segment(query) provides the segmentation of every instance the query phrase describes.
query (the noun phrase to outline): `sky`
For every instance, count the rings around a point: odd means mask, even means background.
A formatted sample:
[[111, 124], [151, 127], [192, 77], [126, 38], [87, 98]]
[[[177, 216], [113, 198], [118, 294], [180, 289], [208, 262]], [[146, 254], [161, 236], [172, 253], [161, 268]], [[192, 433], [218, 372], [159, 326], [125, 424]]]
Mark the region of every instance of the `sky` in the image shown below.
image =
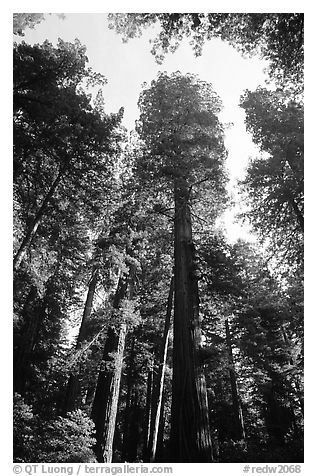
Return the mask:
[[[123, 43], [121, 37], [107, 27], [106, 13], [66, 13], [64, 20], [55, 15], [47, 15], [45, 20], [34, 28], [25, 30], [24, 38], [14, 37], [15, 41], [25, 41], [31, 44], [41, 43], [47, 38], [54, 46], [60, 38], [71, 43], [77, 38], [86, 46], [89, 65], [94, 71], [101, 73], [107, 78], [107, 84], [103, 89], [106, 113], [116, 112], [123, 106], [125, 111], [122, 124], [132, 131], [139, 114], [137, 103], [144, 82], [149, 84], [157, 75], [159, 71], [190, 73], [197, 74], [201, 80], [211, 83], [223, 102], [223, 110], [220, 116], [221, 122], [232, 125], [226, 129], [225, 144], [228, 150], [227, 168], [230, 175], [229, 192], [235, 194], [233, 187], [236, 179], [242, 177], [249, 157], [258, 153], [250, 135], [245, 131], [244, 118], [244, 111], [238, 106], [240, 97], [245, 89], [255, 90], [258, 85], [265, 85], [266, 76], [264, 70], [267, 64], [258, 58], [244, 58], [232, 47], [217, 39], [206, 42], [202, 56], [196, 58], [188, 41], [183, 41], [177, 52], [168, 54], [162, 65], [158, 65], [150, 51], [149, 39], [155, 35], [156, 27], [146, 30], [141, 38], [132, 39], [127, 43]], [[234, 210], [227, 212], [221, 220], [226, 227], [229, 240], [234, 242], [238, 237], [254, 240], [250, 233], [250, 229], [245, 225], [234, 223]]]

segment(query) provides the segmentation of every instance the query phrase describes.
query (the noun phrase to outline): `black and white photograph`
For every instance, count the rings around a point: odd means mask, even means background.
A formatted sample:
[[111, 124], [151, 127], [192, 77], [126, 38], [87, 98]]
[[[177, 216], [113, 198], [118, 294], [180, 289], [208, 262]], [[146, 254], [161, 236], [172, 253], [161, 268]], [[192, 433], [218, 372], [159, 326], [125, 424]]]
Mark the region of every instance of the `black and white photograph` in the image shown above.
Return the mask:
[[118, 472], [142, 472], [173, 473], [174, 463], [220, 463], [202, 474], [216, 474], [222, 463], [240, 463], [239, 475], [260, 472], [301, 473], [304, 461], [304, 78], [304, 14], [298, 3], [298, 11], [264, 12], [208, 13], [212, 4], [193, 14], [194, 3], [183, 13], [160, 12], [158, 3], [150, 13], [89, 13], [89, 2], [84, 13], [13, 13], [13, 255], [13, 473], [32, 474], [58, 473], [77, 474], [118, 467]]

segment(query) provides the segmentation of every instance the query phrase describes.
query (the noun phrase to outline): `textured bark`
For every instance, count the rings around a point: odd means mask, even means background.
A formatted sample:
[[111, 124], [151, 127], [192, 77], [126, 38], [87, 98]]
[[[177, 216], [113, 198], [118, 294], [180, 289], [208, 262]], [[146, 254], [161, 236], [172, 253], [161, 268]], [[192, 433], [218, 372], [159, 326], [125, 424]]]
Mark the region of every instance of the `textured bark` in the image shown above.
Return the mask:
[[42, 203], [38, 211], [35, 216], [33, 221], [26, 234], [21, 244], [19, 249], [14, 258], [13, 263], [13, 268], [15, 272], [20, 266], [27, 250], [36, 234], [39, 225], [42, 219], [45, 214], [47, 207], [55, 192], [60, 182], [66, 168], [62, 168], [53, 182]]
[[212, 445], [210, 433], [206, 383], [204, 373], [199, 361], [199, 350], [201, 343], [201, 334], [199, 318], [198, 284], [195, 272], [195, 256], [192, 235], [191, 217], [186, 188], [182, 184], [176, 183], [175, 190], [175, 236], [174, 240], [175, 278], [174, 333], [173, 364], [173, 389], [171, 419], [171, 462], [212, 462]]
[[[76, 343], [75, 351], [79, 350], [84, 339], [84, 329], [87, 322], [91, 315], [93, 307], [93, 302], [96, 288], [98, 280], [98, 267], [94, 266], [92, 271], [92, 275], [89, 284], [83, 315]], [[77, 398], [80, 393], [80, 386], [78, 376], [76, 373], [71, 373], [68, 381], [65, 400], [63, 411], [63, 415], [76, 409], [78, 405]]]
[[169, 336], [170, 332], [170, 326], [173, 303], [174, 287], [174, 277], [172, 277], [170, 285], [164, 329], [162, 344], [160, 352], [158, 370], [156, 382], [153, 392], [153, 399], [151, 425], [151, 429], [149, 439], [149, 456], [150, 462], [155, 462], [157, 443], [159, 426], [162, 408], [162, 401], [166, 363]]
[[241, 405], [239, 396], [238, 391], [235, 371], [234, 366], [234, 362], [232, 348], [231, 338], [228, 319], [225, 320], [226, 337], [226, 341], [228, 353], [229, 361], [229, 370], [231, 389], [234, 419], [233, 425], [234, 427], [234, 433], [237, 440], [245, 439], [244, 423]]
[[[123, 363], [123, 357], [127, 327], [126, 323], [122, 323], [118, 332], [112, 327], [109, 328], [103, 354], [103, 358], [100, 369], [98, 379], [92, 410], [91, 417], [95, 424], [96, 436], [95, 452], [98, 462], [111, 462], [112, 458], [112, 447], [114, 434], [122, 369]], [[119, 308], [120, 302], [126, 295], [128, 285], [127, 280], [120, 278], [113, 305], [115, 309]]]

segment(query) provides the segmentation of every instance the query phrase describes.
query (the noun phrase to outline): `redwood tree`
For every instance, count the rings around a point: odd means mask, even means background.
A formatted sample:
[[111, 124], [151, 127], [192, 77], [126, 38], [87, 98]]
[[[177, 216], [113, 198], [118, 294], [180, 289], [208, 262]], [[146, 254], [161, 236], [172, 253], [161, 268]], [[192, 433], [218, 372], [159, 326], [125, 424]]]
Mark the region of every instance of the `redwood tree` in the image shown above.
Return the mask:
[[149, 180], [163, 188], [166, 194], [174, 205], [174, 255], [175, 277], [173, 366], [173, 394], [171, 424], [171, 460], [177, 462], [205, 462], [213, 460], [205, 378], [199, 355], [202, 344], [200, 325], [198, 283], [196, 273], [195, 249], [192, 230], [192, 216], [198, 196], [202, 197], [202, 191], [209, 199], [209, 207], [214, 213], [220, 198], [224, 198], [224, 190], [225, 176], [223, 164], [226, 153], [223, 142], [223, 129], [216, 115], [220, 110], [220, 101], [210, 85], [190, 75], [183, 76], [176, 72], [170, 76], [162, 72], [148, 89], [144, 90], [140, 98], [139, 105], [141, 112], [138, 131], [145, 144], [144, 153], [144, 160], [140, 168], [145, 169]]

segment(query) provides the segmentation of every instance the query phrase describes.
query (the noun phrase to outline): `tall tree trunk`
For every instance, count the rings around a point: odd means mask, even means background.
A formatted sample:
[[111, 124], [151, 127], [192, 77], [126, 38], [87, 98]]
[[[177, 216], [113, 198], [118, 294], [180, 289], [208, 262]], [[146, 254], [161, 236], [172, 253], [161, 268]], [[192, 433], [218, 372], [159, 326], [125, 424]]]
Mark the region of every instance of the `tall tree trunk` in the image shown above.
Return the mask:
[[168, 453], [168, 449], [164, 444], [164, 440], [165, 424], [166, 420], [164, 416], [164, 409], [166, 401], [166, 395], [163, 387], [163, 391], [161, 401], [161, 407], [160, 418], [158, 428], [157, 440], [155, 457], [155, 461], [158, 462], [163, 462], [167, 460], [169, 456]]
[[[93, 307], [93, 302], [96, 288], [98, 281], [98, 267], [94, 265], [91, 278], [89, 284], [88, 290], [86, 298], [84, 310], [75, 349], [77, 352], [80, 348], [84, 339], [84, 330], [85, 326], [91, 315]], [[63, 411], [64, 415], [65, 414], [74, 410], [77, 408], [77, 398], [80, 392], [80, 386], [78, 376], [79, 375], [75, 373], [71, 373], [68, 381], [65, 400]]]
[[199, 308], [198, 285], [195, 270], [195, 256], [192, 235], [191, 216], [188, 201], [187, 187], [176, 181], [175, 188], [175, 235], [174, 239], [175, 283], [174, 332], [173, 367], [173, 386], [171, 421], [171, 462], [212, 462], [212, 445], [210, 433], [206, 383], [202, 367], [199, 361], [199, 351], [201, 343], [201, 334], [199, 318]]
[[245, 438], [244, 422], [241, 405], [239, 396], [238, 391], [234, 363], [230, 331], [229, 326], [228, 318], [225, 319], [226, 341], [227, 346], [229, 361], [229, 370], [231, 389], [234, 417], [234, 426], [236, 438], [238, 440], [246, 439]]
[[143, 449], [142, 454], [143, 458], [143, 462], [149, 461], [149, 445], [151, 429], [152, 409], [153, 387], [153, 360], [151, 363], [151, 368], [148, 372], [147, 385], [146, 402], [144, 415], [143, 422]]
[[127, 391], [126, 394], [126, 401], [124, 414], [123, 431], [122, 454], [122, 461], [127, 461], [128, 453], [129, 439], [131, 414], [131, 406], [133, 385], [134, 373], [135, 349], [135, 336], [133, 333], [132, 336], [130, 354], [127, 373], [126, 384]]
[[114, 435], [116, 422], [118, 405], [120, 388], [121, 377], [122, 373], [125, 342], [127, 331], [127, 323], [122, 323], [120, 327], [116, 356], [115, 371], [114, 369], [111, 390], [111, 399], [107, 414], [107, 418], [106, 422], [107, 426], [107, 429], [105, 437], [103, 457], [104, 461], [108, 463], [112, 463], [113, 445]]
[[[95, 451], [98, 462], [111, 462], [112, 458], [112, 449], [117, 411], [124, 352], [127, 324], [123, 321], [118, 332], [112, 327], [109, 328], [104, 350], [102, 364], [100, 370], [93, 404], [91, 417], [95, 424], [96, 434], [96, 440]], [[118, 309], [122, 299], [128, 294], [128, 298], [132, 298], [131, 282], [129, 286], [127, 279], [119, 278], [118, 286], [113, 305], [114, 309]], [[128, 287], [130, 288], [127, 294]]]
[[64, 165], [60, 170], [50, 187], [38, 211], [35, 216], [33, 221], [26, 234], [21, 244], [19, 249], [16, 254], [13, 261], [13, 268], [15, 272], [19, 268], [27, 250], [31, 243], [37, 231], [39, 225], [46, 211], [47, 207], [55, 192], [58, 186], [65, 171], [66, 167]]
[[155, 462], [157, 443], [159, 426], [160, 420], [164, 382], [169, 335], [170, 333], [170, 324], [173, 304], [174, 286], [174, 275], [171, 279], [167, 304], [167, 308], [164, 328], [162, 344], [160, 352], [157, 379], [153, 392], [153, 401], [150, 436], [149, 441], [149, 454], [150, 462]]

